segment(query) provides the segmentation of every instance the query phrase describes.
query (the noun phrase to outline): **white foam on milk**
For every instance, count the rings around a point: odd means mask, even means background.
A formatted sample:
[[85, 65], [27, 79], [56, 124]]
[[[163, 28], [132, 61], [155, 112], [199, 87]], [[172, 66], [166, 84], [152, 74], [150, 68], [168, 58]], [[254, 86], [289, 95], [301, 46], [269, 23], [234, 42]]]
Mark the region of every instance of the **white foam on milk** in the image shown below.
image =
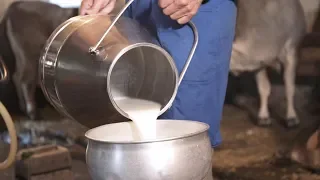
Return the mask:
[[132, 127], [133, 135], [133, 139], [137, 140], [156, 139], [157, 135], [156, 129], [157, 129], [156, 125], [156, 121], [161, 110], [161, 105], [158, 103], [151, 101], [140, 99], [130, 98], [126, 98], [116, 102], [118, 106], [118, 107], [128, 114], [129, 118], [134, 122], [134, 127]]

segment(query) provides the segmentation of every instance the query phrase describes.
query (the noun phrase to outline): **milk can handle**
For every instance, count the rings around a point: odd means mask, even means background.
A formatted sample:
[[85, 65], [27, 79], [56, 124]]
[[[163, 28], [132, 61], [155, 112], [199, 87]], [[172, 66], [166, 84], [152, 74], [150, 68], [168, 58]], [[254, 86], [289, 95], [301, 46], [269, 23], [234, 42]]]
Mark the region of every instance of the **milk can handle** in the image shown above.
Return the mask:
[[[193, 57], [198, 44], [199, 37], [198, 36], [198, 31], [194, 23], [190, 21], [188, 24], [191, 28], [193, 30], [194, 38], [194, 42], [192, 48], [185, 64], [179, 78], [178, 85], [179, 86], [186, 72]], [[90, 48], [89, 51], [92, 54], [97, 54], [99, 53], [98, 48], [104, 39], [113, 27], [118, 20], [132, 3], [133, 3], [134, 0], [129, 0], [121, 10], [115, 18], [109, 27], [103, 35], [96, 45]]]

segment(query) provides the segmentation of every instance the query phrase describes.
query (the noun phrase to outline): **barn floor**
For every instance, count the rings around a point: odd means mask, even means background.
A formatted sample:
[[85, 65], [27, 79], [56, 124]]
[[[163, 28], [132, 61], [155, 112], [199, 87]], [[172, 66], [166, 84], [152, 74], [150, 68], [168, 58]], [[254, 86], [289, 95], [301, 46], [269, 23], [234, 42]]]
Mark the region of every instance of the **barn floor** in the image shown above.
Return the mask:
[[313, 180], [320, 179], [320, 176], [315, 175], [298, 165], [289, 161], [285, 156], [286, 149], [288, 150], [295, 136], [302, 128], [298, 128], [290, 131], [275, 123], [273, 127], [267, 128], [259, 128], [254, 125], [246, 112], [232, 106], [225, 106], [224, 118], [222, 124], [222, 132], [224, 139], [224, 143], [220, 148], [216, 150], [214, 157], [214, 163], [213, 170], [217, 179], [226, 180], [288, 180]]
[[270, 111], [273, 118], [273, 126], [266, 128], [261, 128], [254, 125], [258, 104], [257, 99], [250, 96], [245, 96], [237, 98], [238, 106], [225, 105], [223, 119], [221, 129], [224, 140], [224, 144], [215, 151], [213, 170], [217, 179], [230, 180], [287, 180], [313, 180], [320, 179], [320, 176], [309, 171], [297, 164], [292, 162], [287, 158], [289, 154], [287, 152], [292, 147], [293, 143], [301, 142], [302, 137], [307, 137], [313, 132], [314, 128], [318, 126], [320, 117], [312, 112], [312, 108], [318, 106], [310, 102], [311, 87], [305, 86], [298, 86], [296, 94], [296, 107], [301, 123], [299, 127], [292, 129], [287, 129], [283, 124], [283, 115], [285, 115], [285, 97], [283, 86], [273, 86], [272, 93], [270, 99]]
[[[297, 180], [313, 180], [320, 179], [320, 176], [313, 174], [302, 167], [285, 159], [283, 154], [288, 149], [298, 133], [303, 128], [315, 122], [319, 118], [304, 113], [304, 109], [308, 108], [304, 100], [304, 92], [310, 90], [307, 88], [300, 88], [298, 99], [299, 103], [299, 113], [301, 121], [303, 122], [301, 126], [295, 129], [289, 130], [282, 126], [281, 121], [274, 121], [273, 127], [265, 128], [260, 128], [255, 126], [249, 112], [255, 112], [257, 105], [256, 99], [250, 98], [240, 98], [240, 101], [247, 106], [240, 108], [230, 105], [225, 105], [223, 119], [221, 128], [224, 140], [223, 145], [215, 151], [213, 169], [214, 175], [217, 180], [270, 180], [284, 180], [288, 179]], [[38, 130], [49, 129], [53, 131], [60, 131], [67, 132], [68, 136], [72, 138], [82, 134], [87, 130], [78, 124], [60, 117], [49, 108], [42, 112], [45, 116], [46, 121], [37, 122], [23, 121], [19, 118], [15, 117], [18, 129], [24, 128], [27, 129], [36, 129]], [[85, 166], [84, 157], [84, 148], [74, 145], [69, 147], [73, 154], [78, 154], [74, 157], [73, 170], [76, 180], [86, 180], [90, 179]], [[276, 88], [272, 90], [278, 94], [271, 103], [274, 109], [280, 111], [279, 114], [283, 114], [283, 103], [279, 103], [279, 99], [284, 101], [284, 96], [281, 95], [281, 86], [278, 93]], [[11, 171], [0, 172], [0, 180], [11, 180], [10, 176]], [[6, 152], [5, 148], [0, 148], [0, 158], [5, 156]], [[49, 143], [58, 143], [62, 144], [67, 142], [58, 142], [51, 139]], [[41, 137], [32, 143], [41, 143]]]

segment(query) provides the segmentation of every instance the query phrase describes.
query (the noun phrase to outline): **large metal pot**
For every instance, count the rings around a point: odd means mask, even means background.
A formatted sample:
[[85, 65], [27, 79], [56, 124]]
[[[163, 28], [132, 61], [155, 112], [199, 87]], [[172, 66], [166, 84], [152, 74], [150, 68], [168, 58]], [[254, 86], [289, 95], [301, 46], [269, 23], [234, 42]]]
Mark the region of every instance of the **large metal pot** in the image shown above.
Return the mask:
[[[166, 111], [171, 105], [177, 93], [177, 89], [194, 53], [198, 40], [197, 30], [193, 24], [189, 24], [194, 31], [195, 38], [195, 42], [180, 78], [173, 60], [169, 53], [159, 46], [154, 37], [151, 36], [149, 32], [132, 19], [121, 16], [124, 11], [130, 4], [134, 0], [131, 0], [122, 10], [117, 16], [105, 16], [101, 15], [79, 16], [70, 19], [58, 27], [49, 38], [46, 44], [40, 60], [40, 80], [43, 91], [49, 101], [59, 112], [68, 117], [77, 121], [90, 128], [109, 123], [120, 122], [121, 116], [128, 118], [128, 114], [118, 107], [118, 102], [126, 97], [131, 97], [148, 100], [160, 103], [162, 107], [160, 115]], [[135, 105], [139, 108], [139, 103]]]
[[89, 139], [87, 149], [87, 165], [91, 175], [94, 180], [212, 180], [212, 151], [210, 142], [207, 131], [209, 127], [207, 124], [194, 121], [174, 120], [157, 120], [157, 139], [145, 141], [140, 141], [135, 139], [135, 131], [132, 122], [127, 122], [111, 124], [98, 127], [90, 130], [86, 133], [86, 137]]

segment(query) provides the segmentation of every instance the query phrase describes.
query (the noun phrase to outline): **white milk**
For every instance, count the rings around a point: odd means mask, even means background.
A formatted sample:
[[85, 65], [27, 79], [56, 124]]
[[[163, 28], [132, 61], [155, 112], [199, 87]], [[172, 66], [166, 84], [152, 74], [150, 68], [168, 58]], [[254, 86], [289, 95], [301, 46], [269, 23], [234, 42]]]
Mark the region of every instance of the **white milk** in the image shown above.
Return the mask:
[[156, 121], [159, 114], [161, 110], [161, 105], [158, 103], [151, 101], [140, 99], [129, 98], [125, 98], [125, 99], [118, 101], [117, 105], [121, 109], [128, 114], [129, 118], [134, 122], [135, 126], [136, 127], [132, 127], [133, 133], [133, 138], [137, 140], [148, 139], [155, 139], [157, 134], [156, 131]]

